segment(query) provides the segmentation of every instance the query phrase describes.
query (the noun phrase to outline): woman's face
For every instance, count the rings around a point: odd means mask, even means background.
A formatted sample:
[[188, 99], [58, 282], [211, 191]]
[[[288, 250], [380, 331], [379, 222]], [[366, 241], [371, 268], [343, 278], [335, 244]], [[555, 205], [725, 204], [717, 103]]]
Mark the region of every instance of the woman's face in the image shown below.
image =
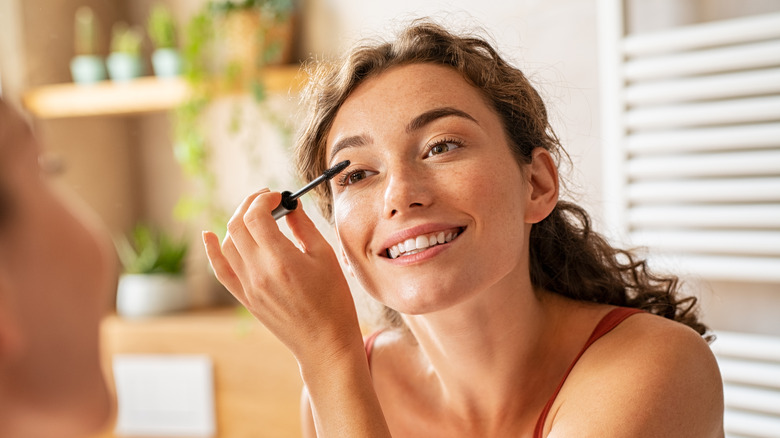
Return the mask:
[[105, 419], [109, 405], [98, 356], [98, 323], [107, 308], [108, 299], [115, 288], [116, 265], [110, 240], [97, 231], [96, 222], [85, 217], [83, 205], [78, 207], [53, 188], [38, 166], [38, 145], [22, 120], [0, 102], [0, 387], [4, 387], [3, 397], [23, 396], [27, 403], [37, 404], [39, 411], [60, 410], [76, 424], [91, 414], [92, 422]]
[[334, 195], [334, 219], [342, 249], [350, 268], [368, 292], [381, 302], [403, 313], [420, 314], [443, 309], [463, 301], [479, 291], [513, 283], [528, 276], [527, 235], [530, 226], [525, 223], [525, 204], [529, 194], [527, 179], [510, 151], [500, 119], [477, 89], [470, 85], [455, 71], [447, 67], [429, 64], [414, 64], [393, 68], [361, 84], [348, 98], [338, 112], [328, 136], [326, 154], [330, 166], [343, 160], [351, 160], [351, 165], [331, 182]]

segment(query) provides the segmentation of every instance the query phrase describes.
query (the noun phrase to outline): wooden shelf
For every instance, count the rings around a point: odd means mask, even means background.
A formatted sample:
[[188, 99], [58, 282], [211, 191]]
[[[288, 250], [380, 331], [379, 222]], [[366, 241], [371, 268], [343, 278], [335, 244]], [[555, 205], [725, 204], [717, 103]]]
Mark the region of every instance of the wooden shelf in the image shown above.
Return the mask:
[[[81, 85], [72, 83], [45, 85], [31, 90], [23, 96], [24, 106], [37, 118], [58, 118], [92, 116], [138, 114], [173, 109], [187, 98], [189, 91], [186, 81], [180, 78], [160, 79], [150, 76], [136, 79], [126, 83], [115, 83], [111, 81], [103, 81], [95, 84]], [[259, 74], [271, 93], [297, 92], [303, 87], [306, 77], [297, 65], [268, 67]]]

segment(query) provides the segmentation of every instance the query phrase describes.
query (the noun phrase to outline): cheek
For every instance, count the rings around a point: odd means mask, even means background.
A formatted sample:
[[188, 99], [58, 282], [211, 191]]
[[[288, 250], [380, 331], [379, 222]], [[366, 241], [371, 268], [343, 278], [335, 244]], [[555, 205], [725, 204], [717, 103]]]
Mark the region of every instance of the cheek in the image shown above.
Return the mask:
[[360, 251], [366, 245], [369, 226], [369, 216], [370, 205], [355, 198], [342, 195], [335, 201], [333, 206], [334, 214], [334, 221], [341, 245], [353, 269], [358, 257], [366, 251]]
[[334, 221], [340, 244], [352, 275], [369, 294], [373, 287], [373, 283], [369, 274], [369, 252], [371, 240], [379, 213], [375, 211], [377, 204], [368, 200], [350, 198], [343, 196], [334, 202]]

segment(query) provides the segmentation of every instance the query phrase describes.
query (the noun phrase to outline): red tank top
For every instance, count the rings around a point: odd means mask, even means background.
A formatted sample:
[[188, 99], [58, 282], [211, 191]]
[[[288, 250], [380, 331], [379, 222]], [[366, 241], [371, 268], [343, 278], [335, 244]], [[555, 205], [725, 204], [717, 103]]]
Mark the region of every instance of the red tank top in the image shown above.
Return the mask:
[[642, 310], [634, 308], [616, 307], [609, 312], [601, 319], [580, 351], [569, 366], [553, 394], [549, 399], [541, 413], [537, 421], [534, 432], [533, 438], [542, 438], [543, 427], [552, 405], [570, 373], [580, 358], [593, 343], [616, 327], [627, 318], [634, 314], [643, 312]]
[[[556, 389], [546, 404], [539, 417], [535, 426], [533, 438], [542, 438], [543, 427], [552, 405], [570, 373], [580, 358], [593, 343], [616, 327], [628, 317], [637, 313], [642, 313], [642, 310], [634, 308], [616, 307], [609, 312], [601, 319], [580, 351], [569, 366], [563, 376]], [[371, 355], [376, 338], [381, 332], [381, 330], [373, 333], [365, 339], [365, 345], [366, 353], [369, 363], [369, 369], [371, 364]]]

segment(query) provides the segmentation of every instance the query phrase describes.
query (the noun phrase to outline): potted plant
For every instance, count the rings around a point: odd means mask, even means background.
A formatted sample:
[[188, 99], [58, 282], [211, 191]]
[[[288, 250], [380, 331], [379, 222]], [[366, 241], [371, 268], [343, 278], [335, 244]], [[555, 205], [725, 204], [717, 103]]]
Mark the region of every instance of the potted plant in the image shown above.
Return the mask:
[[181, 56], [177, 47], [176, 26], [172, 15], [168, 8], [163, 4], [156, 4], [152, 9], [147, 24], [147, 31], [154, 48], [152, 55], [152, 65], [156, 76], [164, 78], [178, 76], [181, 72]]
[[262, 66], [289, 63], [292, 59], [294, 24], [294, 0], [222, 0], [209, 2], [208, 7], [215, 19], [216, 35], [219, 45], [218, 52], [223, 55], [222, 62], [230, 80], [239, 82], [243, 86], [252, 81]]
[[186, 258], [188, 253], [188, 243], [184, 240], [176, 239], [166, 232], [139, 223], [134, 229], [129, 239], [123, 236], [116, 240], [117, 251], [124, 270], [119, 281], [117, 293], [117, 313], [122, 316], [133, 318], [163, 314], [185, 309], [189, 306], [189, 297], [185, 275]]
[[136, 27], [131, 27], [123, 22], [117, 22], [112, 28], [111, 52], [108, 57], [107, 62], [109, 75], [112, 80], [119, 82], [126, 82], [143, 74], [143, 63], [141, 55], [142, 32]]
[[75, 13], [74, 28], [74, 32], [75, 54], [70, 63], [70, 69], [74, 82], [78, 84], [90, 84], [106, 79], [106, 73], [104, 63], [102, 57], [98, 56], [97, 41], [98, 25], [92, 9], [86, 6], [79, 7]]

